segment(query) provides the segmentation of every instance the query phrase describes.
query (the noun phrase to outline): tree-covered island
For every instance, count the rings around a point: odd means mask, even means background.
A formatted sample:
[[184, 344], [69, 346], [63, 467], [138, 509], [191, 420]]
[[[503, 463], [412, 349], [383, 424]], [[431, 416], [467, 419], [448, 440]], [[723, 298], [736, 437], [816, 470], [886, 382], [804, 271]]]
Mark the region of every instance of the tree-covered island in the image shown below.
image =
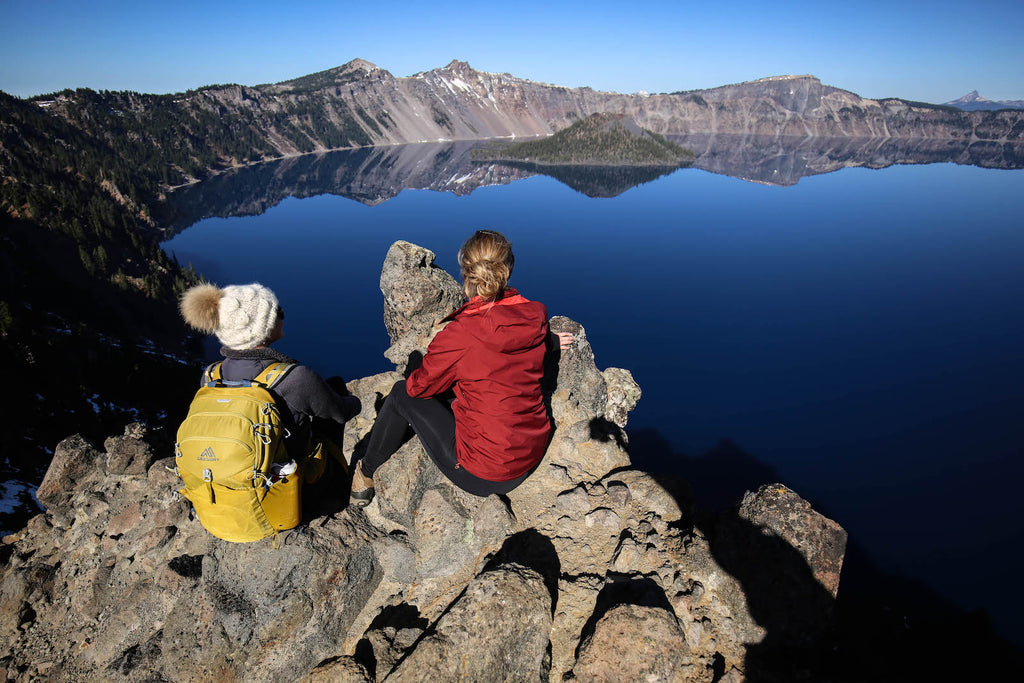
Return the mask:
[[642, 128], [631, 119], [621, 114], [597, 113], [582, 119], [546, 138], [505, 144], [473, 151], [473, 161], [506, 161], [525, 162], [538, 165], [672, 167], [690, 165], [695, 158], [695, 154], [658, 134]]

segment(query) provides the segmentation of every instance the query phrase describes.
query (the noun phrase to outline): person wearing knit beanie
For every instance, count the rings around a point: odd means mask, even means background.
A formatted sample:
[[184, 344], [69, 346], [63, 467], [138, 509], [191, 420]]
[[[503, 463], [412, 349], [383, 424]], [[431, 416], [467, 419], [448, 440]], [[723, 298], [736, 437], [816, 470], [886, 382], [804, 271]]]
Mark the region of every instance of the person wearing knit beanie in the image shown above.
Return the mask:
[[277, 297], [271, 290], [257, 283], [245, 285], [233, 285], [221, 288], [211, 284], [201, 284], [186, 291], [181, 301], [180, 310], [185, 320], [191, 327], [208, 334], [215, 334], [221, 343], [230, 349], [245, 350], [252, 349], [267, 343], [278, 321], [280, 309]]
[[[268, 288], [258, 283], [220, 287], [205, 283], [189, 288], [180, 299], [180, 311], [187, 324], [200, 332], [216, 335], [222, 345], [220, 370], [222, 379], [227, 382], [251, 381], [273, 363], [289, 363], [293, 366], [274, 386], [275, 397], [286, 409], [283, 416], [286, 429], [284, 444], [290, 458], [301, 463], [321, 445], [341, 459], [345, 423], [361, 411], [360, 400], [349, 393], [342, 378], [336, 376], [325, 379], [311, 368], [273, 348], [271, 344], [283, 338], [284, 313], [275, 294]], [[344, 469], [328, 457], [327, 470], [316, 484], [304, 484], [303, 500], [334, 502], [346, 476]], [[201, 386], [206, 381], [205, 376], [200, 381]]]

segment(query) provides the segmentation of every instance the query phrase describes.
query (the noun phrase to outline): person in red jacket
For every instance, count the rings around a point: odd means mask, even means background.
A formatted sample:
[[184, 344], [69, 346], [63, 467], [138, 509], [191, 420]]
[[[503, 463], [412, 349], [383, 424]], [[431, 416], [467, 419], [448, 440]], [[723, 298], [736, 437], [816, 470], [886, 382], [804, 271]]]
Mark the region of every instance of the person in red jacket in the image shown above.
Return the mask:
[[[525, 298], [507, 284], [515, 262], [510, 243], [501, 233], [481, 229], [466, 241], [458, 255], [467, 303], [443, 320], [421, 363], [406, 379], [395, 384], [377, 416], [365, 454], [354, 470], [350, 501], [355, 505], [367, 505], [374, 495], [373, 474], [404, 442], [409, 425], [413, 428], [431, 459], [455, 485], [477, 496], [508, 493], [526, 479], [546, 452], [552, 426], [541, 385], [550, 336], [546, 306]], [[574, 336], [563, 332], [556, 337], [561, 348], [568, 348]]]

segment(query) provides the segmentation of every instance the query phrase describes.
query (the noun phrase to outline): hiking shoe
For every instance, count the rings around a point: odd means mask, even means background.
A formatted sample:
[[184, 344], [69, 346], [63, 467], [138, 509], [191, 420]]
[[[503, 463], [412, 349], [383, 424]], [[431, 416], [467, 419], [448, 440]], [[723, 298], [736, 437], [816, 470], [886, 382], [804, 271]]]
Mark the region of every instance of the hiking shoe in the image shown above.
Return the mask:
[[373, 479], [363, 474], [362, 469], [362, 460], [360, 460], [353, 470], [353, 473], [350, 496], [350, 505], [358, 507], [363, 507], [369, 504], [372, 500], [375, 493]]

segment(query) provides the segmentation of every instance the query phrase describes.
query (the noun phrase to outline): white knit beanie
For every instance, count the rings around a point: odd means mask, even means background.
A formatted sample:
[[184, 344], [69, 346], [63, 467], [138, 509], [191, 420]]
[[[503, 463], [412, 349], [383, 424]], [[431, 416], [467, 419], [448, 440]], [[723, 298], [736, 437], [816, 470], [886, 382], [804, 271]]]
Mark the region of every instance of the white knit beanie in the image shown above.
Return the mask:
[[232, 285], [220, 289], [212, 285], [204, 284], [188, 290], [182, 298], [181, 309], [186, 321], [195, 328], [215, 334], [223, 345], [231, 349], [244, 350], [255, 348], [268, 339], [277, 319], [279, 302], [271, 290], [257, 283], [246, 285]]

